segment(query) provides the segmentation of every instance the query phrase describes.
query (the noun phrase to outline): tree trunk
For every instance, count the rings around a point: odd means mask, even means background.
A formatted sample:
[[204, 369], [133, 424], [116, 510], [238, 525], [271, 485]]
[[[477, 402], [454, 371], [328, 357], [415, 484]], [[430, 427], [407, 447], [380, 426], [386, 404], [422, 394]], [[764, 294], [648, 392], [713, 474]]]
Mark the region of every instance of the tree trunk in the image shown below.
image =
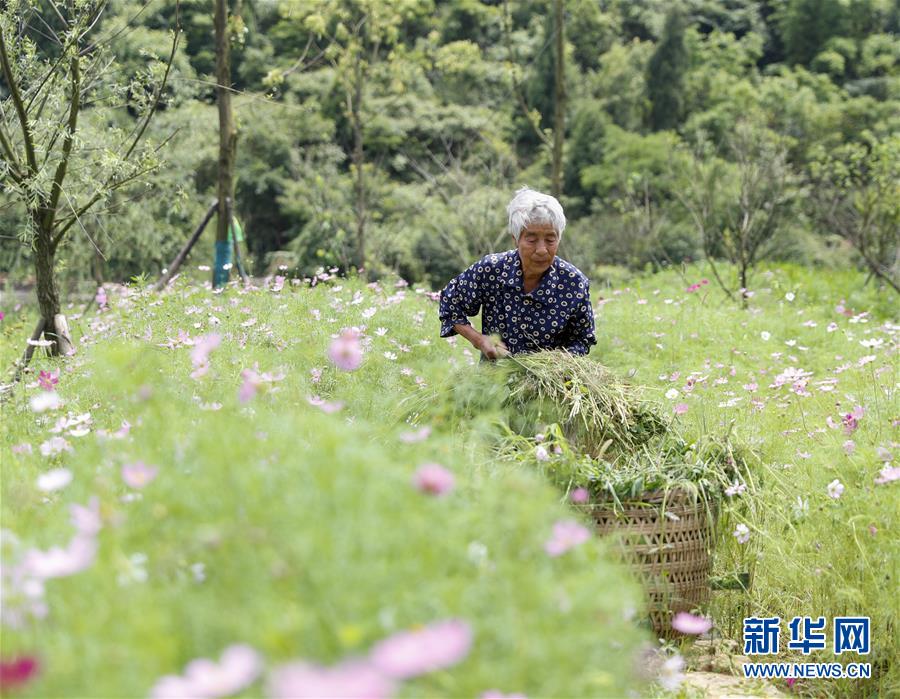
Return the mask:
[[224, 248], [227, 244], [229, 225], [229, 203], [233, 200], [235, 161], [237, 134], [231, 104], [230, 51], [227, 21], [228, 17], [228, 0], [215, 0], [215, 21], [217, 99], [219, 122], [219, 149], [217, 190], [218, 194], [218, 213], [216, 235], [216, 263], [213, 269], [213, 287], [220, 286], [228, 281], [228, 269], [221, 269], [224, 258], [220, 259], [219, 250]]
[[563, 151], [565, 132], [566, 89], [565, 84], [565, 46], [563, 0], [554, 0], [555, 55], [555, 75], [554, 84], [555, 106], [552, 159], [552, 193], [554, 197], [559, 198], [561, 194], [562, 186]]
[[354, 94], [351, 106], [351, 117], [354, 135], [353, 163], [356, 170], [355, 187], [356, 204], [355, 208], [357, 229], [356, 234], [356, 258], [355, 263], [358, 269], [364, 269], [366, 264], [365, 242], [366, 232], [366, 196], [364, 174], [364, 152], [363, 135], [361, 119], [362, 82], [363, 78], [362, 74], [361, 57], [357, 55], [354, 70]]
[[[54, 255], [52, 247], [52, 238], [50, 232], [42, 229], [41, 214], [39, 210], [33, 213], [33, 219], [36, 230], [34, 241], [34, 255], [36, 290], [44, 332], [48, 339], [55, 340], [55, 318], [60, 312], [60, 306], [59, 293], [54, 273]], [[48, 348], [50, 354], [59, 355], [59, 343]]]

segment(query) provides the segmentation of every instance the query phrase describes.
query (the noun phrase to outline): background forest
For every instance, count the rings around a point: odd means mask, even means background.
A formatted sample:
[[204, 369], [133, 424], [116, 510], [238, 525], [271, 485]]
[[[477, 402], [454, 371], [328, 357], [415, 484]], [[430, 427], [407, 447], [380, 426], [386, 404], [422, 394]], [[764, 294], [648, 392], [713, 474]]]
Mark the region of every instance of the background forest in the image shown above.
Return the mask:
[[[440, 286], [481, 254], [509, 246], [503, 231], [506, 202], [521, 184], [559, 193], [570, 220], [561, 253], [597, 280], [613, 280], [620, 268], [653, 269], [705, 257], [731, 262], [722, 283], [732, 290], [749, 284], [744, 274], [763, 257], [826, 267], [857, 266], [897, 288], [900, 209], [900, 3], [895, 0], [507, 0], [233, 0], [229, 22], [237, 141], [235, 209], [247, 233], [251, 273], [262, 276], [283, 264], [299, 275], [321, 267], [365, 266], [373, 276], [393, 269], [408, 280]], [[121, 281], [142, 273], [157, 275], [172, 260], [215, 197], [218, 144], [212, 2], [183, 0], [176, 6], [184, 34], [145, 138], [155, 157], [144, 179], [110, 193], [104, 204], [83, 215], [56, 255], [62, 277]], [[112, 134], [133, 130], [170, 53], [176, 0], [110, 0], [93, 33], [103, 39], [106, 59], [95, 73], [78, 128], [79, 161], [70, 166], [71, 187], [101, 187], [87, 157], [102, 162]], [[18, 282], [33, 275], [27, 218], [19, 197], [6, 187], [6, 161], [0, 211], [0, 267]], [[212, 262], [212, 226], [192, 255], [193, 264]], [[29, 33], [39, 53], [53, 56], [53, 43], [38, 25]], [[47, 118], [37, 128], [55, 128]]]

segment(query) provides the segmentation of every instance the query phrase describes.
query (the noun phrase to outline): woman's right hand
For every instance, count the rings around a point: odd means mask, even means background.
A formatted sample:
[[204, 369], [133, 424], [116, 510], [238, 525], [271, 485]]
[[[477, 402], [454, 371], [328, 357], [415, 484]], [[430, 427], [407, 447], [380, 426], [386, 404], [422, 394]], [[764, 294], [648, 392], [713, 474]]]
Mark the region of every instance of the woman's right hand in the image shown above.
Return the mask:
[[501, 340], [493, 338], [487, 335], [481, 335], [477, 347], [488, 360], [495, 360], [500, 357], [507, 356], [509, 352], [506, 346]]

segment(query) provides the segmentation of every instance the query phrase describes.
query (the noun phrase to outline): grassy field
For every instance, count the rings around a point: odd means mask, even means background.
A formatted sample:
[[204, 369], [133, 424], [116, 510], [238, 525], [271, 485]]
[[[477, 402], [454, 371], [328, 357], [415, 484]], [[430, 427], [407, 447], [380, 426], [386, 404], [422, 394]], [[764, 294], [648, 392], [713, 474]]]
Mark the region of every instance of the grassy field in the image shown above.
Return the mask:
[[[161, 296], [137, 285], [107, 289], [105, 309], [68, 310], [79, 353], [63, 361], [35, 357], [31, 372], [2, 406], [3, 660], [36, 657], [38, 670], [19, 690], [23, 696], [173, 696], [206, 680], [207, 696], [300, 696], [298, 686], [384, 696], [480, 696], [492, 692], [532, 696], [640, 696], [674, 687], [672, 665], [647, 672], [652, 635], [640, 625], [641, 591], [595, 537], [580, 541], [578, 514], [537, 473], [495, 458], [496, 415], [454, 424], [405, 424], [416, 398], [461, 371], [477, 372], [477, 356], [464, 342], [437, 338], [437, 307], [429, 292], [399, 284], [323, 278], [314, 287], [276, 278], [260, 289], [215, 292], [181, 281]], [[798, 681], [790, 691], [810, 695], [886, 696], [900, 691], [900, 534], [900, 482], [891, 480], [900, 450], [896, 313], [857, 274], [778, 268], [758, 273], [746, 310], [725, 299], [697, 267], [684, 272], [635, 278], [625, 288], [594, 288], [598, 343], [590, 356], [632, 382], [691, 434], [728, 433], [751, 454], [752, 471], [722, 506], [715, 557], [716, 575], [750, 574], [750, 591], [716, 593], [708, 611], [716, 634], [740, 641], [744, 616], [826, 616], [871, 616], [873, 680]], [[8, 366], [35, 322], [28, 309], [3, 308], [1, 360]], [[830, 650], [804, 657], [785, 650], [778, 659], [833, 662]], [[414, 666], [390, 672], [382, 665], [402, 661]]]

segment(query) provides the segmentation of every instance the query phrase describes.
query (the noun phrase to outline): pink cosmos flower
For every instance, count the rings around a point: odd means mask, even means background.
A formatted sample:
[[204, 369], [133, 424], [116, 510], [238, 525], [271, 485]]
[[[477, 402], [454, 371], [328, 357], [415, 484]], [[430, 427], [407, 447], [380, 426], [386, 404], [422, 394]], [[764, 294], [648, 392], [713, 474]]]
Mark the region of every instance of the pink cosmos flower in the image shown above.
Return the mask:
[[56, 436], [44, 442], [40, 446], [40, 451], [43, 456], [52, 456], [57, 455], [65, 451], [72, 451], [72, 448], [69, 442], [63, 437]]
[[94, 536], [99, 532], [102, 527], [99, 506], [99, 500], [97, 496], [92, 496], [87, 506], [83, 506], [75, 503], [71, 504], [69, 508], [70, 514], [70, 521], [80, 535], [88, 537]]
[[499, 690], [493, 689], [484, 692], [480, 695], [480, 699], [527, 699], [526, 695], [519, 693], [505, 694]]
[[571, 549], [587, 541], [590, 537], [590, 532], [587, 528], [575, 521], [559, 521], [554, 524], [552, 537], [546, 542], [544, 548], [546, 553], [553, 557], [557, 557], [565, 553]]
[[31, 454], [33, 450], [32, 449], [32, 445], [29, 443], [23, 443], [12, 446], [12, 454]]
[[686, 612], [679, 612], [673, 618], [671, 624], [673, 629], [685, 634], [698, 635], [706, 633], [711, 629], [713, 623], [709, 619], [701, 616], [697, 616]]
[[427, 439], [431, 433], [431, 427], [427, 426], [424, 426], [414, 431], [407, 431], [400, 433], [399, 438], [401, 442], [408, 444], [421, 442]]
[[310, 369], [311, 379], [312, 383], [318, 383], [321, 379], [322, 374], [322, 370], [317, 368]]
[[38, 378], [38, 384], [44, 391], [53, 391], [59, 382], [59, 371], [51, 372], [40, 370]]
[[290, 663], [276, 668], [270, 676], [267, 693], [271, 699], [345, 699], [351, 697], [370, 699], [386, 699], [394, 694], [395, 682], [381, 673], [367, 661], [353, 660], [331, 667], [324, 667], [301, 661]]
[[105, 289], [103, 287], [99, 287], [96, 293], [95, 297], [95, 301], [97, 304], [99, 309], [102, 311], [106, 310], [108, 301]]
[[328, 351], [328, 357], [338, 368], [344, 371], [353, 371], [359, 368], [363, 359], [363, 351], [360, 343], [358, 334], [352, 331], [345, 331], [339, 337], [332, 341]]
[[864, 408], [857, 406], [852, 412], [845, 414], [842, 418], [842, 422], [845, 434], [849, 436], [851, 434], [858, 428], [858, 422], [865, 414]]
[[452, 667], [462, 661], [470, 652], [473, 636], [470, 626], [462, 620], [453, 619], [435, 623], [418, 630], [399, 632], [375, 645], [369, 655], [370, 663], [386, 677], [394, 679], [407, 679], [427, 673]]
[[31, 549], [25, 554], [22, 564], [23, 570], [31, 577], [42, 580], [73, 575], [86, 569], [92, 565], [95, 559], [97, 550], [97, 543], [95, 538], [78, 534], [74, 537], [66, 548], [53, 547], [45, 551], [37, 549]]
[[679, 403], [674, 406], [673, 410], [676, 415], [680, 415], [684, 414], [689, 411], [689, 406], [685, 403]]
[[22, 686], [26, 684], [36, 676], [39, 670], [39, 665], [37, 659], [32, 656], [23, 656], [10, 661], [0, 661], [0, 692], [6, 692]]
[[879, 476], [875, 478], [875, 484], [883, 485], [895, 481], [900, 480], [900, 467], [892, 467], [886, 464], [880, 471]]
[[845, 487], [838, 479], [835, 479], [827, 485], [827, 492], [828, 496], [835, 500], [839, 499], [842, 495], [844, 491]]
[[191, 352], [191, 361], [195, 370], [191, 377], [196, 378], [205, 374], [209, 369], [208, 360], [209, 354], [221, 344], [222, 336], [218, 333], [210, 333], [196, 340]]
[[242, 371], [241, 376], [243, 380], [238, 392], [238, 399], [240, 403], [245, 403], [252, 399], [256, 394], [261, 383], [261, 378], [257, 372], [253, 369], [247, 368]]
[[856, 446], [854, 440], [846, 440], [842, 446], [846, 454], [848, 455], [852, 454], [855, 450]]
[[432, 463], [422, 465], [418, 468], [413, 477], [413, 485], [420, 491], [427, 494], [440, 497], [449, 493], [454, 489], [455, 483], [454, 474], [439, 464]]
[[570, 494], [570, 498], [573, 503], [579, 504], [586, 503], [589, 499], [589, 492], [584, 487], [580, 487], [573, 490]]
[[122, 478], [129, 487], [141, 489], [154, 480], [158, 474], [158, 468], [147, 464], [141, 461], [123, 465], [121, 472]]
[[749, 541], [750, 537], [750, 531], [746, 524], [741, 523], [736, 526], [733, 535], [739, 544], [745, 544]]
[[544, 446], [539, 444], [535, 448], [535, 457], [537, 461], [541, 462], [545, 462], [549, 460], [549, 454], [547, 450]]
[[150, 694], [153, 699], [210, 699], [229, 696], [237, 693], [254, 682], [262, 670], [262, 661], [258, 653], [248, 645], [236, 644], [225, 649], [218, 663], [204, 658], [193, 660], [186, 666], [184, 676], [166, 676], [160, 679], [151, 690]]
[[311, 405], [317, 407], [328, 415], [339, 411], [344, 407], [344, 403], [341, 401], [327, 401], [316, 395], [314, 396], [307, 396], [307, 402]]

